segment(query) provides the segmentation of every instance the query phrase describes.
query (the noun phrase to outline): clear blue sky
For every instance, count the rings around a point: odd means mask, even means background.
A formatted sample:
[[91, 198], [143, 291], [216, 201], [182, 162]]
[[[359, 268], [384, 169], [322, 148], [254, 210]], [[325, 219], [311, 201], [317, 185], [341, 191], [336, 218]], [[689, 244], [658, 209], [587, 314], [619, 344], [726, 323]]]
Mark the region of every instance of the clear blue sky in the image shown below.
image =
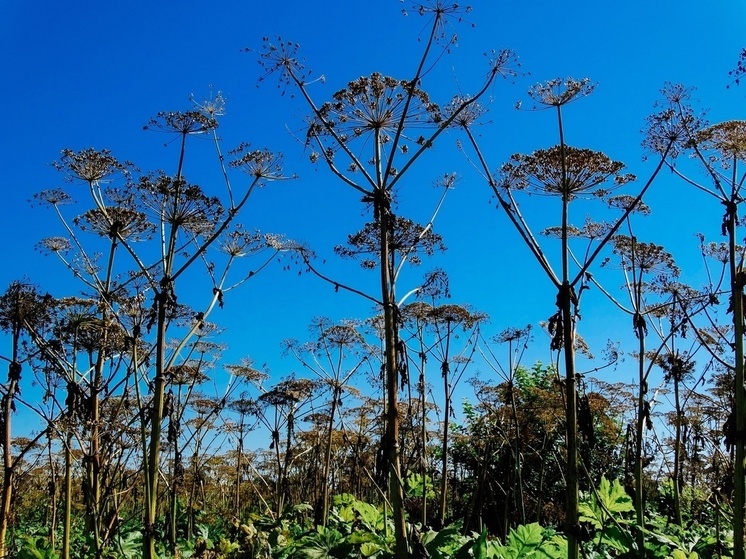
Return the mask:
[[[311, 89], [319, 103], [352, 79], [376, 71], [406, 79], [413, 72], [427, 24], [408, 3], [395, 0], [162, 2], [15, 2], [0, 0], [0, 104], [5, 114], [0, 160], [4, 217], [0, 224], [6, 265], [0, 271], [0, 286], [25, 276], [61, 297], [75, 290], [59, 263], [34, 251], [39, 239], [62, 232], [51, 214], [28, 203], [35, 192], [61, 185], [60, 176], [50, 166], [62, 149], [105, 148], [145, 169], [175, 169], [175, 147], [164, 145], [164, 136], [141, 129], [157, 111], [189, 109], [189, 94], [202, 98], [219, 89], [229, 99], [220, 131], [226, 150], [245, 140], [283, 152], [287, 171], [299, 175], [296, 181], [268, 185], [240, 220], [246, 225], [305, 241], [329, 260], [329, 270], [354, 279], [360, 287], [373, 286], [376, 278], [359, 274], [354, 263], [334, 264], [331, 249], [366, 221], [358, 195], [334, 179], [323, 167], [313, 168], [294, 134], [303, 135], [303, 120], [308, 111], [301, 101], [277, 89], [273, 79], [256, 87], [261, 70], [254, 55], [240, 52], [247, 47], [260, 49], [264, 35], [297, 41], [308, 66], [327, 79]], [[594, 95], [567, 108], [567, 140], [572, 145], [596, 149], [628, 164], [629, 171], [645, 178], [652, 165], [641, 162], [640, 131], [664, 82], [679, 82], [698, 88], [695, 95], [713, 122], [746, 118], [746, 86], [725, 89], [740, 51], [745, 45], [746, 4], [729, 0], [677, 0], [608, 2], [552, 1], [505, 2], [476, 0], [466, 21], [457, 26], [459, 45], [422, 84], [436, 102], [447, 103], [454, 93], [475, 91], [488, 70], [483, 52], [510, 47], [520, 56], [522, 74], [512, 82], [498, 82], [491, 91], [490, 117], [481, 131], [494, 168], [513, 154], [548, 147], [557, 142], [552, 114], [513, 109], [530, 84], [556, 77], [588, 77], [598, 85]], [[462, 177], [435, 226], [450, 249], [437, 263], [451, 272], [453, 303], [468, 303], [491, 314], [493, 332], [546, 319], [554, 310], [554, 292], [490, 198], [490, 194], [455, 148], [456, 134], [442, 137], [435, 156], [402, 190], [402, 207], [423, 220], [436, 199], [428, 184], [444, 172], [458, 172]], [[213, 320], [226, 327], [230, 361], [248, 353], [279, 377], [298, 367], [279, 357], [279, 342], [286, 337], [304, 338], [309, 319], [322, 314], [334, 319], [366, 316], [368, 305], [332, 289], [310, 275], [299, 277], [275, 266], [231, 298]], [[668, 175], [657, 183], [647, 201], [655, 213], [639, 226], [640, 239], [664, 244], [676, 257], [693, 284], [701, 281], [692, 233], [701, 231], [718, 241], [721, 208], [715, 202], [697, 196]], [[579, 332], [595, 343], [630, 332], [629, 320], [588, 295]], [[220, 180], [211, 161], [190, 172], [203, 183]], [[547, 341], [539, 331], [531, 358], [547, 360]], [[619, 370], [622, 381], [633, 377]], [[209, 153], [208, 143], [196, 148]]]

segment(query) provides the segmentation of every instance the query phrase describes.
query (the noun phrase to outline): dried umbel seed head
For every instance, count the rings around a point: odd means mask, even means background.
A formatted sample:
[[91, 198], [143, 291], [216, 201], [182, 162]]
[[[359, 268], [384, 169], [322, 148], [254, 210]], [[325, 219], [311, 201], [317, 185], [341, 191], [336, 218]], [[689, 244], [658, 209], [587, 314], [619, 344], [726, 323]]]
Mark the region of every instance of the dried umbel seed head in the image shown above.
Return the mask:
[[654, 274], [665, 274], [674, 277], [678, 276], [679, 270], [674, 261], [673, 256], [661, 246], [653, 243], [640, 242], [634, 237], [623, 235], [618, 235], [613, 238], [614, 253], [620, 257], [623, 269], [634, 270], [639, 273]]
[[77, 217], [73, 222], [84, 231], [90, 231], [104, 237], [115, 239], [126, 239], [132, 241], [148, 240], [155, 229], [154, 224], [150, 223], [144, 213], [122, 206], [111, 206], [92, 209]]
[[746, 156], [746, 121], [738, 120], [732, 120], [711, 126], [702, 130], [699, 134], [699, 139], [705, 147], [719, 152], [724, 160], [729, 160], [736, 159], [743, 160]]
[[346, 142], [375, 132], [380, 143], [388, 142], [391, 136], [407, 128], [440, 122], [442, 118], [440, 107], [431, 101], [425, 92], [406, 80], [400, 80], [377, 73], [367, 76], [363, 76], [349, 83], [347, 87], [335, 93], [332, 101], [323, 104], [319, 109], [317, 118], [311, 123], [308, 132], [309, 139], [333, 135], [339, 141]]
[[158, 130], [186, 135], [189, 134], [201, 134], [218, 127], [218, 123], [214, 116], [199, 110], [191, 110], [193, 111], [175, 112], [160, 112], [143, 127], [147, 130]]
[[97, 150], [89, 148], [78, 152], [68, 149], [62, 150], [60, 160], [52, 164], [56, 169], [64, 173], [69, 180], [79, 180], [90, 183], [95, 183], [107, 180], [112, 180], [118, 176], [128, 177], [134, 167], [130, 162], [121, 163], [107, 150]]
[[569, 77], [564, 79], [558, 78], [537, 84], [529, 88], [528, 94], [534, 102], [540, 105], [558, 107], [587, 96], [593, 92], [595, 85], [590, 82], [589, 78], [576, 79]]
[[625, 164], [612, 160], [601, 152], [567, 146], [555, 146], [546, 150], [538, 150], [529, 155], [514, 154], [501, 170], [502, 177], [501, 184], [502, 188], [528, 189], [535, 193], [551, 195], [559, 195], [568, 200], [584, 195], [605, 197], [608, 191], [634, 180], [634, 175], [622, 173]]
[[274, 180], [278, 180], [286, 178], [283, 174], [282, 164], [283, 160], [282, 154], [274, 153], [267, 149], [261, 149], [251, 150], [249, 144], [244, 143], [228, 153], [236, 157], [229, 165], [259, 179]]
[[456, 127], [469, 128], [479, 120], [487, 111], [485, 108], [468, 96], [464, 96], [458, 95], [453, 98], [450, 103], [443, 108], [443, 117], [447, 120], [452, 119], [451, 125]]

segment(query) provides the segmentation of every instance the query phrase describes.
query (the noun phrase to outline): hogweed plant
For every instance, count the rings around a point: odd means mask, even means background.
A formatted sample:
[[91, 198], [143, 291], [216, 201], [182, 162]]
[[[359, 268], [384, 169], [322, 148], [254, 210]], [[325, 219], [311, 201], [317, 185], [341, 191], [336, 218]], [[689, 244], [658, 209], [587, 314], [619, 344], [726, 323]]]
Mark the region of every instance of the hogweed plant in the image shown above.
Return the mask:
[[398, 385], [404, 360], [400, 352], [399, 328], [400, 322], [396, 288], [398, 282], [389, 265], [393, 253], [392, 237], [396, 222], [394, 201], [410, 170], [431, 148], [438, 137], [463, 115], [487, 92], [497, 77], [512, 75], [513, 54], [506, 50], [494, 56], [485, 82], [476, 94], [450, 105], [445, 113], [422, 87], [429, 69], [455, 44], [455, 35], [450, 34], [450, 26], [467, 9], [456, 4], [436, 1], [415, 3], [416, 12], [430, 20], [421, 55], [411, 76], [404, 80], [376, 73], [356, 79], [332, 95], [331, 100], [318, 105], [312, 94], [312, 86], [318, 84], [298, 56], [298, 44], [278, 39], [274, 44], [267, 39], [259, 60], [265, 72], [263, 80], [276, 75], [281, 88], [291, 87], [303, 100], [311, 112], [305, 141], [311, 152], [311, 160], [323, 163], [343, 184], [359, 193], [366, 207], [372, 206], [373, 224], [378, 232], [375, 261], [380, 277], [380, 297], [368, 297], [380, 305], [383, 315], [383, 339], [386, 386], [386, 431], [384, 446], [387, 450], [389, 495], [394, 517], [397, 559], [404, 559], [409, 552], [405, 525], [404, 490], [400, 466]]
[[6, 545], [8, 528], [11, 524], [12, 506], [18, 486], [18, 471], [25, 457], [42, 437], [49, 435], [49, 431], [43, 430], [33, 438], [20, 445], [17, 451], [13, 451], [13, 440], [12, 417], [21, 394], [20, 382], [24, 365], [28, 365], [34, 353], [28, 351], [23, 341], [33, 337], [33, 333], [50, 320], [53, 304], [52, 298], [41, 293], [31, 284], [14, 281], [0, 297], [0, 329], [9, 335], [10, 346], [9, 352], [1, 357], [8, 365], [7, 382], [3, 385], [0, 400], [0, 446], [2, 450], [3, 478], [0, 499], [0, 558], [7, 555]]
[[[522, 328], [512, 327], [504, 330], [489, 340], [480, 335], [478, 350], [488, 367], [494, 372], [507, 384], [507, 398], [510, 408], [512, 424], [512, 463], [511, 473], [514, 477], [514, 481], [508, 485], [510, 491], [514, 493], [518, 508], [518, 522], [524, 525], [526, 521], [526, 516], [522, 464], [522, 457], [523, 453], [520, 423], [518, 415], [516, 393], [518, 389], [518, 384], [516, 377], [523, 357], [532, 338], [532, 327], [530, 324]], [[493, 346], [498, 345], [507, 346], [508, 363], [498, 357]], [[506, 497], [506, 506], [510, 499]], [[507, 533], [507, 525], [503, 533]]]
[[[232, 153], [234, 160], [226, 166], [217, 134], [212, 137], [217, 156], [218, 182], [224, 185], [224, 198], [208, 195], [202, 187], [187, 180], [185, 174], [187, 144], [196, 136], [211, 134], [217, 129], [222, 105], [214, 100], [180, 112], [161, 112], [145, 128], [174, 136], [177, 148], [175, 173], [139, 173], [132, 164], [119, 162], [107, 150], [64, 150], [56, 166], [68, 181], [86, 190], [92, 207], [70, 220], [65, 207], [71, 198], [59, 188], [39, 194], [36, 199], [52, 207], [63, 225], [65, 236], [43, 240], [42, 247], [58, 257], [89, 292], [95, 293], [103, 340], [120, 331], [126, 345], [116, 352], [99, 350], [90, 387], [94, 407], [106, 393], [102, 378], [105, 363], [115, 355], [126, 357], [135, 401], [140, 410], [144, 485], [144, 508], [143, 555], [149, 559], [156, 556], [155, 523], [159, 513], [159, 482], [167, 398], [173, 369], [188, 361], [193, 341], [204, 336], [208, 315], [225, 304], [225, 294], [254, 275], [285, 247], [276, 237], [247, 233], [237, 222], [237, 217], [261, 185], [284, 178], [280, 155], [244, 144]], [[97, 448], [101, 423], [94, 408], [90, 436], [93, 503], [98, 501], [96, 474], [100, 467]], [[243, 256], [267, 257], [257, 268], [236, 279], [228, 273]], [[234, 187], [229, 169], [234, 168], [248, 174], [240, 189]], [[186, 300], [196, 301], [200, 308], [187, 307]], [[97, 239], [84, 238], [81, 232], [91, 232]], [[200, 266], [204, 283], [197, 288]], [[200, 291], [206, 296], [202, 301], [194, 294]], [[178, 340], [171, 345], [169, 338], [175, 336]]]
[[[277, 518], [281, 516], [289, 498], [288, 473], [294, 457], [292, 449], [292, 444], [297, 422], [307, 412], [306, 408], [311, 404], [317, 393], [318, 383], [308, 379], [298, 379], [291, 377], [278, 382], [273, 388], [260, 395], [253, 406], [253, 413], [260, 422], [270, 431], [271, 439], [269, 450], [274, 452], [276, 464], [275, 487], [275, 511]], [[282, 441], [283, 429], [285, 430], [285, 437]], [[283, 442], [285, 447], [283, 452], [282, 448]]]
[[[645, 458], [643, 454], [643, 443], [645, 436], [645, 427], [652, 427], [651, 410], [651, 403], [647, 395], [649, 374], [652, 367], [648, 367], [648, 361], [651, 357], [646, 344], [648, 333], [648, 314], [660, 312], [664, 303], [649, 300], [656, 285], [670, 283], [678, 277], [679, 271], [671, 255], [657, 244], [640, 242], [635, 236], [617, 235], [612, 240], [614, 254], [618, 257], [624, 277], [624, 285], [629, 301], [629, 308], [613, 299], [621, 309], [632, 317], [632, 327], [638, 343], [637, 352], [638, 383], [637, 410], [635, 431], [634, 470], [634, 507], [637, 518], [637, 523], [640, 528], [638, 547], [644, 547], [642, 535], [645, 524], [643, 473]], [[653, 363], [661, 349], [653, 353]]]
[[[590, 268], [646, 192], [663, 166], [666, 157], [681, 135], [673, 135], [660, 142], [661, 159], [649, 178], [616, 221], [609, 225], [604, 235], [597, 239], [593, 249], [586, 252], [583, 259], [574, 263], [570, 245], [573, 230], [570, 221], [570, 203], [580, 198], [607, 200], [613, 190], [634, 180], [634, 176], [624, 172], [624, 165], [597, 151], [568, 146], [564, 139], [563, 107], [590, 94], [594, 89], [589, 80], [568, 78], [552, 80], [532, 87], [528, 93], [537, 108], [551, 109], [556, 113], [559, 141], [558, 145], [526, 155], [517, 153], [494, 175], [472, 128], [476, 118], [457, 118], [453, 125], [459, 126], [467, 137], [462, 149], [474, 152], [474, 166], [493, 191], [498, 203], [557, 291], [556, 311], [547, 322], [551, 338], [551, 349], [563, 352], [565, 402], [566, 406], [567, 496], [565, 527], [568, 537], [568, 559], [577, 559], [582, 535], [578, 522], [578, 407], [577, 388], [578, 376], [575, 361], [578, 339], [576, 332], [581, 297], [588, 281]], [[515, 196], [522, 191], [555, 197], [560, 200], [560, 222], [556, 234], [560, 241], [558, 270], [554, 268], [523, 214]], [[651, 125], [651, 134], [657, 133], [660, 123], [656, 119]]]
[[[732, 315], [733, 337], [730, 344], [733, 349], [732, 369], [734, 374], [734, 401], [730, 424], [735, 449], [733, 494], [734, 526], [734, 559], [743, 559], [746, 555], [744, 550], [746, 526], [745, 516], [746, 496], [746, 480], [744, 467], [746, 459], [746, 388], [744, 384], [744, 307], [743, 294], [746, 277], [743, 267], [744, 251], [737, 244], [741, 222], [737, 214], [743, 202], [742, 190], [746, 180], [746, 176], [741, 165], [746, 159], [746, 121], [733, 120], [711, 125], [697, 114], [691, 104], [691, 91], [680, 85], [669, 84], [663, 91], [662, 105], [668, 117], [669, 126], [683, 131], [676, 150], [667, 154], [666, 162], [674, 173], [690, 186], [716, 200], [725, 208], [721, 224], [721, 234], [727, 238], [727, 254], [730, 303], [729, 311]], [[686, 154], [699, 163], [707, 178], [706, 182], [694, 178], [685, 165], [680, 163], [675, 156]]]
[[349, 384], [353, 379], [375, 354], [367, 345], [355, 322], [347, 320], [334, 325], [328, 318], [317, 318], [308, 327], [315, 339], [302, 344], [296, 340], [286, 340], [284, 344], [286, 352], [294, 356], [297, 361], [316, 376], [320, 387], [330, 394], [327, 429], [321, 483], [321, 507], [315, 512], [321, 526], [326, 526], [329, 512], [332, 457], [332, 440], [345, 393], [357, 394], [358, 390]]

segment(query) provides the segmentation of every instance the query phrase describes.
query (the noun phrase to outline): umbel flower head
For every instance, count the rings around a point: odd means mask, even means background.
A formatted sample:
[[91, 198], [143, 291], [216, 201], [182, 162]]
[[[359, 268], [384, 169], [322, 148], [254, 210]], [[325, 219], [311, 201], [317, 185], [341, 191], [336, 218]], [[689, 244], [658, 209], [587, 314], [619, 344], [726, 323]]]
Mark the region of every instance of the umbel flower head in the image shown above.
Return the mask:
[[150, 130], [158, 130], [186, 135], [189, 134], [200, 134], [219, 127], [215, 115], [207, 113], [202, 110], [191, 110], [189, 111], [166, 111], [160, 112], [145, 125], [143, 129]]
[[[568, 201], [583, 195], [604, 197], [609, 191], [635, 179], [633, 174], [623, 174], [624, 164], [613, 160], [601, 152], [567, 146], [555, 146], [545, 150], [538, 150], [529, 155], [514, 154], [502, 168], [500, 185], [507, 189], [527, 189], [539, 194], [560, 195]], [[610, 186], [602, 187], [607, 182], [611, 182]]]
[[235, 159], [229, 163], [230, 167], [239, 169], [244, 172], [258, 179], [274, 180], [278, 180], [286, 178], [283, 174], [282, 168], [283, 160], [282, 154], [272, 152], [267, 149], [250, 149], [250, 143], [243, 143], [229, 152]]
[[377, 132], [380, 143], [386, 143], [401, 129], [424, 124], [441, 122], [442, 118], [439, 106], [431, 101], [426, 93], [406, 80], [400, 80], [377, 73], [368, 76], [363, 76], [349, 83], [347, 87], [335, 93], [332, 101], [323, 104], [318, 111], [318, 116], [311, 124], [308, 131], [308, 139], [324, 137], [333, 133], [340, 141], [345, 142]]
[[212, 231], [223, 215], [223, 208], [218, 198], [206, 196], [199, 186], [187, 183], [184, 179], [176, 179], [160, 174], [141, 177], [137, 187], [145, 210], [151, 214], [155, 220], [161, 221], [171, 226], [189, 231], [194, 235], [204, 235]]
[[547, 107], [559, 107], [581, 98], [590, 95], [596, 86], [590, 82], [589, 78], [576, 79], [569, 77], [564, 79], [558, 78], [529, 87], [528, 94], [537, 105], [543, 105]]
[[149, 222], [145, 214], [134, 209], [123, 206], [112, 206], [104, 208], [94, 208], [75, 218], [74, 223], [84, 231], [90, 231], [103, 237], [107, 237], [113, 240], [126, 239], [134, 241], [147, 240], [155, 229], [154, 225]]
[[654, 274], [663, 274], [674, 277], [679, 276], [679, 270], [674, 261], [673, 257], [662, 246], [651, 243], [640, 242], [634, 237], [623, 235], [616, 235], [613, 240], [613, 252], [620, 257], [622, 268], [629, 270], [635, 270], [639, 273]]
[[443, 111], [445, 119], [451, 119], [453, 116], [452, 126], [464, 128], [469, 128], [474, 124], [487, 112], [486, 108], [476, 102], [472, 101], [471, 97], [467, 95], [458, 95], [453, 98], [449, 104], [444, 107]]
[[128, 177], [133, 167], [131, 163], [121, 163], [111, 155], [110, 150], [96, 150], [91, 147], [78, 152], [68, 149], [61, 150], [62, 155], [59, 161], [52, 163], [54, 167], [65, 174], [68, 180], [78, 180], [90, 183], [112, 180], [118, 176]]
[[706, 148], [719, 152], [724, 161], [727, 162], [736, 159], [742, 160], [746, 158], [746, 121], [738, 120], [731, 120], [705, 128], [699, 134], [700, 140]]
[[685, 152], [698, 142], [698, 136], [707, 124], [702, 116], [695, 113], [689, 102], [691, 95], [691, 90], [680, 84], [668, 84], [661, 91], [664, 99], [655, 104], [663, 109], [648, 117], [643, 145], [647, 150], [660, 155], [665, 153], [674, 158]]

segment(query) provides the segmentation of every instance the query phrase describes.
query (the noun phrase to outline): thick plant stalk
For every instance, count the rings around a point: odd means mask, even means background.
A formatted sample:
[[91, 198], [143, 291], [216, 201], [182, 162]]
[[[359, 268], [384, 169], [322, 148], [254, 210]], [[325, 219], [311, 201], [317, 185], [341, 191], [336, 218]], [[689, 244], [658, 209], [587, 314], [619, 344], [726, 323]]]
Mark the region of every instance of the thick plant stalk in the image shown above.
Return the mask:
[[575, 356], [575, 322], [572, 309], [571, 286], [565, 281], [560, 290], [561, 313], [564, 331], [564, 349], [566, 416], [566, 435], [567, 469], [565, 474], [566, 484], [566, 514], [565, 521], [568, 528], [567, 532], [568, 542], [568, 559], [577, 559], [579, 552], [579, 542], [575, 528], [578, 526], [579, 514], [579, 483], [578, 450], [577, 398]]
[[746, 554], [744, 550], [744, 533], [745, 527], [744, 518], [745, 494], [744, 463], [746, 457], [744, 435], [746, 431], [746, 398], [744, 392], [744, 304], [743, 300], [744, 272], [737, 263], [736, 230], [736, 212], [729, 212], [728, 224], [729, 240], [729, 258], [731, 286], [731, 297], [733, 312], [734, 338], [735, 414], [735, 434], [734, 495], [734, 559], [744, 559]]
[[642, 322], [636, 320], [636, 332], [638, 339], [638, 351], [639, 387], [636, 430], [634, 471], [635, 487], [634, 504], [637, 526], [637, 539], [638, 553], [641, 558], [645, 558], [644, 537], [645, 518], [644, 511], [643, 470], [643, 441], [647, 410], [645, 397], [646, 393], [645, 348], [645, 334]]
[[329, 475], [331, 470], [332, 444], [335, 418], [338, 401], [341, 396], [341, 388], [335, 384], [332, 393], [332, 402], [328, 427], [322, 482], [322, 525], [326, 526], [329, 510], [329, 494], [330, 490]]
[[10, 517], [16, 475], [15, 462], [12, 453], [11, 421], [13, 409], [13, 396], [16, 392], [19, 374], [12, 371], [16, 367], [20, 372], [20, 364], [17, 360], [20, 334], [20, 328], [13, 333], [13, 357], [9, 366], [10, 370], [9, 375], [10, 381], [6, 393], [2, 399], [3, 429], [3, 467], [2, 500], [0, 504], [0, 557], [6, 557], [6, 549], [5, 545]]
[[71, 450], [72, 438], [72, 433], [68, 430], [66, 437], [64, 459], [65, 459], [64, 486], [63, 490], [64, 494], [63, 528], [62, 559], [70, 559], [70, 547], [72, 535], [71, 531], [72, 509], [72, 454]]
[[[449, 431], [449, 423], [452, 392], [449, 381], [449, 360], [448, 351], [450, 340], [449, 334], [446, 342], [446, 349], [441, 366], [443, 379], [445, 400], [444, 405], [444, 418], [442, 450], [441, 484], [440, 507], [439, 518], [441, 527], [445, 526], [447, 503], [448, 477], [448, 453]], [[450, 326], [449, 324], [449, 333], [450, 335]]]
[[675, 377], [674, 382], [675, 424], [674, 458], [673, 479], [674, 523], [680, 526], [682, 525], [681, 496], [681, 486], [680, 482], [682, 453], [681, 428], [683, 416], [683, 410], [681, 409], [680, 390], [680, 379]]
[[165, 371], [166, 325], [166, 303], [168, 296], [167, 292], [163, 291], [156, 296], [157, 312], [156, 371], [154, 382], [154, 391], [150, 416], [150, 423], [151, 429], [147, 455], [145, 463], [145, 510], [143, 543], [144, 559], [157, 559], [156, 546], [155, 522], [157, 518], [158, 504], [157, 492], [161, 445], [161, 438], [166, 384]]
[[422, 508], [421, 521], [423, 527], [427, 525], [427, 501], [428, 485], [427, 481], [428, 471], [427, 448], [427, 407], [425, 372], [426, 368], [426, 356], [424, 340], [421, 326], [418, 326], [418, 335], [420, 342], [420, 379], [419, 377], [421, 415], [420, 419], [421, 423], [420, 428], [420, 443], [422, 447], [421, 468], [422, 484], [423, 482], [421, 504]]
[[[397, 310], [393, 282], [391, 276], [389, 263], [391, 258], [390, 246], [389, 223], [391, 216], [389, 205], [378, 201], [380, 225], [380, 264], [382, 299], [384, 314], [384, 341], [387, 403], [386, 414], [386, 447], [388, 451], [389, 486], [389, 498], [392, 508], [396, 546], [395, 551], [395, 559], [408, 559], [408, 544], [406, 534], [406, 522], [400, 464], [398, 384], [399, 379], [397, 343], [398, 337], [398, 327], [396, 317]], [[378, 196], [386, 196], [380, 192]]]

